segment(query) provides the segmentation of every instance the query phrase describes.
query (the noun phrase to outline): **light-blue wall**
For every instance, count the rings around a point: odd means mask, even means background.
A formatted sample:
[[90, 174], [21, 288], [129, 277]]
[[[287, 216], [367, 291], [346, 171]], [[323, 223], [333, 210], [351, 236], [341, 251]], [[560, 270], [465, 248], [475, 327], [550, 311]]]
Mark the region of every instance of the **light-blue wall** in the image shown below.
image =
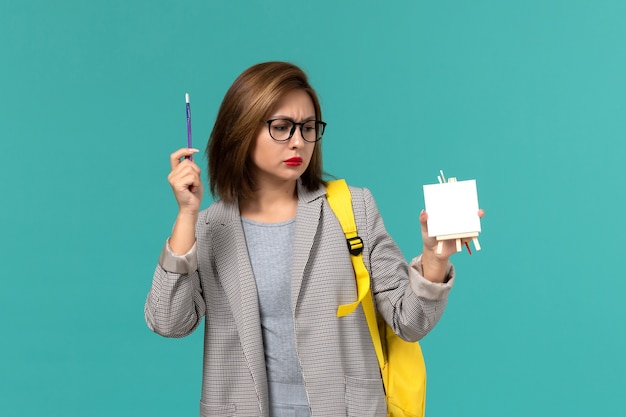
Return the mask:
[[1, 145], [0, 250], [0, 415], [5, 416], [197, 416], [201, 378], [202, 331], [178, 341], [151, 334], [143, 322], [143, 305], [159, 250], [174, 220], [176, 205], [166, 180], [169, 153], [186, 143], [184, 92], [191, 93], [195, 145], [203, 149], [224, 91], [242, 70], [259, 61], [290, 60], [304, 67], [319, 92], [328, 126], [323, 142], [326, 171], [373, 191], [388, 227], [408, 258], [419, 252], [418, 214], [423, 205], [422, 184], [435, 182], [439, 169], [460, 179], [477, 179], [480, 205], [487, 210], [480, 239], [482, 252], [454, 256], [459, 275], [443, 320], [422, 343], [429, 372], [428, 417], [479, 416], [623, 416], [626, 330], [625, 218], [626, 96], [626, 2], [621, 0], [517, 1], [313, 1], [19, 0], [0, 4], [0, 137]]

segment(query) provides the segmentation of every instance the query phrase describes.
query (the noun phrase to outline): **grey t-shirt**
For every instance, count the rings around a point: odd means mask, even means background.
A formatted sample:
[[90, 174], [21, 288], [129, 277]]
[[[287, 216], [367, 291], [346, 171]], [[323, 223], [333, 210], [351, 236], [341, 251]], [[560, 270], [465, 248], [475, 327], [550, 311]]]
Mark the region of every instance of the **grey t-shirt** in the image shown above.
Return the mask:
[[308, 403], [300, 366], [295, 347], [294, 325], [291, 302], [291, 274], [292, 254], [295, 220], [279, 223], [260, 223], [242, 217], [242, 222], [251, 264], [256, 282], [261, 318], [267, 373], [268, 375], [271, 417], [292, 416], [309, 416]]

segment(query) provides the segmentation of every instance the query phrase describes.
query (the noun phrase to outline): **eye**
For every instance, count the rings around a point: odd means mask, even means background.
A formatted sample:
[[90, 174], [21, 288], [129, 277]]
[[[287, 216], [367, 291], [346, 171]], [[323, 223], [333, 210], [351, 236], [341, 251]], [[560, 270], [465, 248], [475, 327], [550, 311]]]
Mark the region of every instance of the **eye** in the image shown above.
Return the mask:
[[315, 131], [316, 129], [316, 122], [314, 121], [307, 121], [303, 126], [303, 130], [307, 132]]
[[285, 120], [276, 120], [272, 122], [271, 127], [273, 131], [280, 132], [289, 131], [291, 128], [291, 124], [289, 121]]

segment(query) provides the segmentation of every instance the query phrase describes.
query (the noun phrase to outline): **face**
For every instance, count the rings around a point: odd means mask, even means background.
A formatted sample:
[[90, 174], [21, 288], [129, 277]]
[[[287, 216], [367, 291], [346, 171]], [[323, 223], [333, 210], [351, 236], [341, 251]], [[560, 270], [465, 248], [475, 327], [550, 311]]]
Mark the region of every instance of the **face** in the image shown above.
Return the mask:
[[[303, 140], [299, 126], [295, 130], [292, 138], [284, 142], [277, 142], [270, 136], [267, 124], [264, 124], [256, 138], [252, 152], [252, 161], [256, 169], [255, 174], [255, 182], [261, 187], [284, 184], [286, 182], [294, 182], [305, 172], [310, 162], [316, 143], [307, 142]], [[294, 90], [282, 96], [267, 119], [275, 119], [284, 118], [299, 122], [315, 119], [316, 115], [312, 99], [304, 90]]]

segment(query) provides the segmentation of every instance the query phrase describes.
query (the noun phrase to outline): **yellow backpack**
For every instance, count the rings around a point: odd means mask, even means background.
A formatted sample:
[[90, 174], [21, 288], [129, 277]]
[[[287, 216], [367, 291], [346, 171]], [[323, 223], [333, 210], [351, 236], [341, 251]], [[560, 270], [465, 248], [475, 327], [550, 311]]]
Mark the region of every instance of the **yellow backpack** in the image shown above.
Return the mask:
[[356, 302], [339, 306], [337, 316], [341, 317], [352, 313], [360, 302], [363, 307], [378, 360], [385, 390], [388, 413], [388, 417], [423, 417], [425, 410], [426, 382], [426, 369], [421, 349], [418, 342], [408, 342], [401, 339], [382, 319], [378, 320], [374, 306], [370, 286], [370, 278], [362, 257], [363, 242], [358, 235], [354, 218], [351, 195], [345, 180], [335, 180], [327, 183], [326, 188], [328, 202], [339, 220], [347, 240], [356, 277], [358, 298]]

